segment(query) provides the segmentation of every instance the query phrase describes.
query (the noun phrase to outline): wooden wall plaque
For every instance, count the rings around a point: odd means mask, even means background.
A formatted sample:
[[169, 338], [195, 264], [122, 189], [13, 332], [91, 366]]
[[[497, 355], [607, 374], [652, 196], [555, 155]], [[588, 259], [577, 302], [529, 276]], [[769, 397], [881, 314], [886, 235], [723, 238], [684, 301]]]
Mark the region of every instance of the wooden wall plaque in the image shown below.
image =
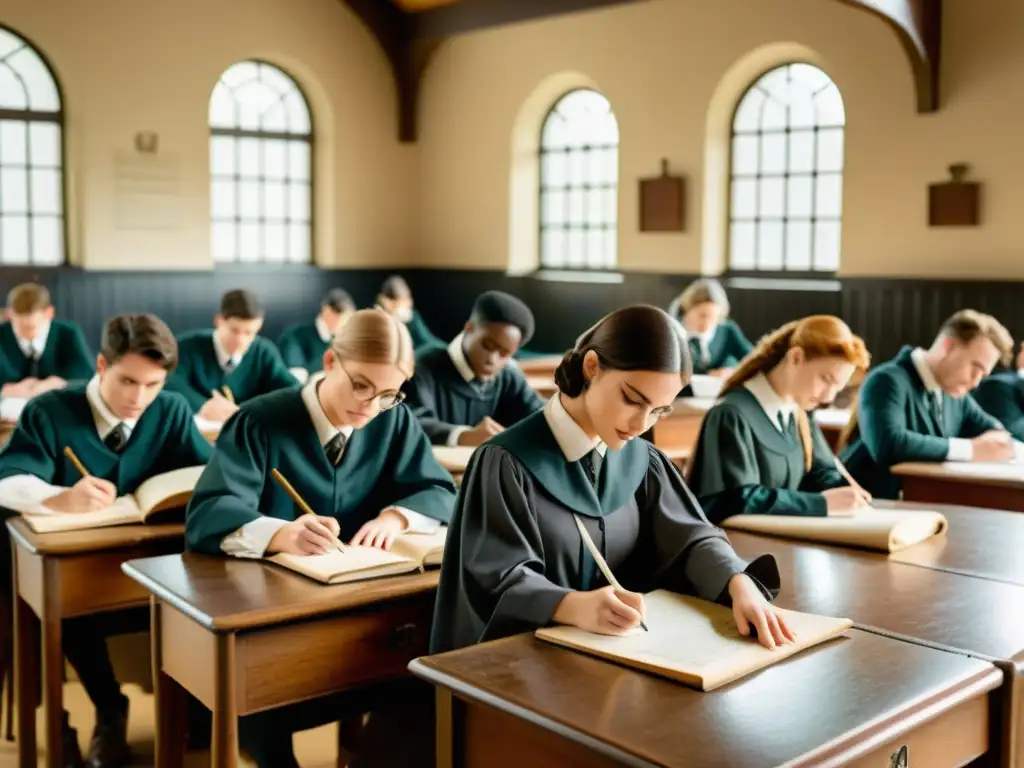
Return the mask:
[[980, 184], [964, 180], [969, 168], [966, 164], [961, 163], [949, 166], [951, 181], [929, 185], [928, 216], [929, 226], [978, 226], [980, 222]]
[[685, 232], [685, 177], [669, 175], [668, 159], [663, 159], [661, 176], [641, 179], [639, 183], [640, 215], [639, 228], [641, 232]]

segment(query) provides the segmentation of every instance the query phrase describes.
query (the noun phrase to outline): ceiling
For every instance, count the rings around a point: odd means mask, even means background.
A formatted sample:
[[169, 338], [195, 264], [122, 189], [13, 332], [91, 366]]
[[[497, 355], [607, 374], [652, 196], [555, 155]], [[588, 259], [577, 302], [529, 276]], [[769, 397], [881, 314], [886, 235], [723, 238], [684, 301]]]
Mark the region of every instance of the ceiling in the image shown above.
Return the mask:
[[405, 11], [414, 12], [426, 10], [458, 2], [458, 0], [391, 0], [397, 5]]

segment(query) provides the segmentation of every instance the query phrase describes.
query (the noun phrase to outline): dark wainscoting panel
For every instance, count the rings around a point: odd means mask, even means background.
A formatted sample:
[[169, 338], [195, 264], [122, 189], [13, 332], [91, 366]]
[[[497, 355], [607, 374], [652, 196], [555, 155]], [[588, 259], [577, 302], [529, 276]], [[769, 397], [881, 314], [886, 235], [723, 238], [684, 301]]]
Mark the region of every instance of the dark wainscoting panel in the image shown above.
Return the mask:
[[[84, 271], [72, 268], [30, 269], [0, 267], [0, 300], [14, 284], [35, 278], [51, 288], [59, 315], [79, 322], [95, 346], [105, 317], [120, 311], [152, 311], [162, 316], [177, 333], [210, 325], [222, 292], [242, 286], [256, 291], [267, 308], [266, 336], [276, 338], [286, 325], [308, 319], [317, 311], [320, 298], [330, 287], [341, 286], [350, 291], [360, 306], [370, 306], [382, 281], [393, 269], [242, 268], [233, 267], [201, 272]], [[793, 318], [816, 313], [838, 314], [864, 337], [876, 362], [892, 356], [902, 344], [929, 344], [942, 320], [958, 308], [971, 307], [997, 316], [1019, 340], [1024, 334], [1024, 281], [979, 281], [869, 278], [811, 281], [735, 278], [725, 279], [734, 318], [753, 340]], [[448, 339], [462, 328], [476, 295], [488, 289], [504, 290], [519, 296], [531, 306], [537, 318], [537, 335], [529, 347], [542, 352], [559, 352], [571, 346], [577, 336], [610, 310], [633, 303], [649, 303], [665, 307], [694, 276], [630, 273], [613, 283], [575, 282], [512, 276], [493, 270], [401, 269], [413, 289], [419, 309], [435, 334]]]

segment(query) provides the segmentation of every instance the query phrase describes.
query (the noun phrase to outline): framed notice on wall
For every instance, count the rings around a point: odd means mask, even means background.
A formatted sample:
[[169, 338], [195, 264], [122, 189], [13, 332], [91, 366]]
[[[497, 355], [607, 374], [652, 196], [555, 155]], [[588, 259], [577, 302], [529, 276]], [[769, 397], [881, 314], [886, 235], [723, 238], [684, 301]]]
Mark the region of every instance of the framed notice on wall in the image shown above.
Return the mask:
[[639, 186], [640, 214], [639, 228], [641, 232], [685, 232], [685, 179], [681, 176], [670, 175], [667, 159], [662, 159], [662, 171], [660, 176], [640, 179]]

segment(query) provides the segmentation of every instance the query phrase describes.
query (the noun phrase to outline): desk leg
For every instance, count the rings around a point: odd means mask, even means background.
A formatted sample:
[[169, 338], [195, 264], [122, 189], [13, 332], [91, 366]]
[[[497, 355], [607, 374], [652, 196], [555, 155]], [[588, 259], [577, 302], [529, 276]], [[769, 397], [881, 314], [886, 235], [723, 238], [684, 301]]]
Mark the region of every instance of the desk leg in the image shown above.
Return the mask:
[[454, 768], [462, 763], [456, 760], [457, 743], [456, 723], [458, 702], [449, 690], [438, 687], [435, 694], [436, 740], [435, 752], [436, 758], [436, 768]]
[[185, 751], [184, 734], [187, 729], [187, 695], [185, 689], [175, 680], [163, 672], [162, 663], [162, 638], [160, 612], [162, 608], [156, 598], [151, 597], [151, 642], [154, 694], [156, 710], [156, 768], [183, 768]]
[[14, 671], [16, 690], [16, 704], [18, 711], [16, 737], [18, 746], [19, 768], [37, 768], [38, 764], [36, 737], [36, 710], [38, 694], [39, 656], [39, 643], [38, 620], [32, 608], [20, 597], [15, 597], [14, 620], [15, 643], [14, 650]]
[[46, 764], [48, 768], [63, 768], [62, 741], [64, 658], [62, 647], [62, 620], [60, 608], [60, 596], [55, 587], [59, 584], [58, 563], [49, 558], [44, 561], [42, 633], [42, 660], [45, 736], [47, 757]]
[[218, 635], [216, 654], [214, 704], [212, 714], [212, 768], [238, 768], [238, 722], [236, 701], [235, 656], [235, 636], [231, 634]]

